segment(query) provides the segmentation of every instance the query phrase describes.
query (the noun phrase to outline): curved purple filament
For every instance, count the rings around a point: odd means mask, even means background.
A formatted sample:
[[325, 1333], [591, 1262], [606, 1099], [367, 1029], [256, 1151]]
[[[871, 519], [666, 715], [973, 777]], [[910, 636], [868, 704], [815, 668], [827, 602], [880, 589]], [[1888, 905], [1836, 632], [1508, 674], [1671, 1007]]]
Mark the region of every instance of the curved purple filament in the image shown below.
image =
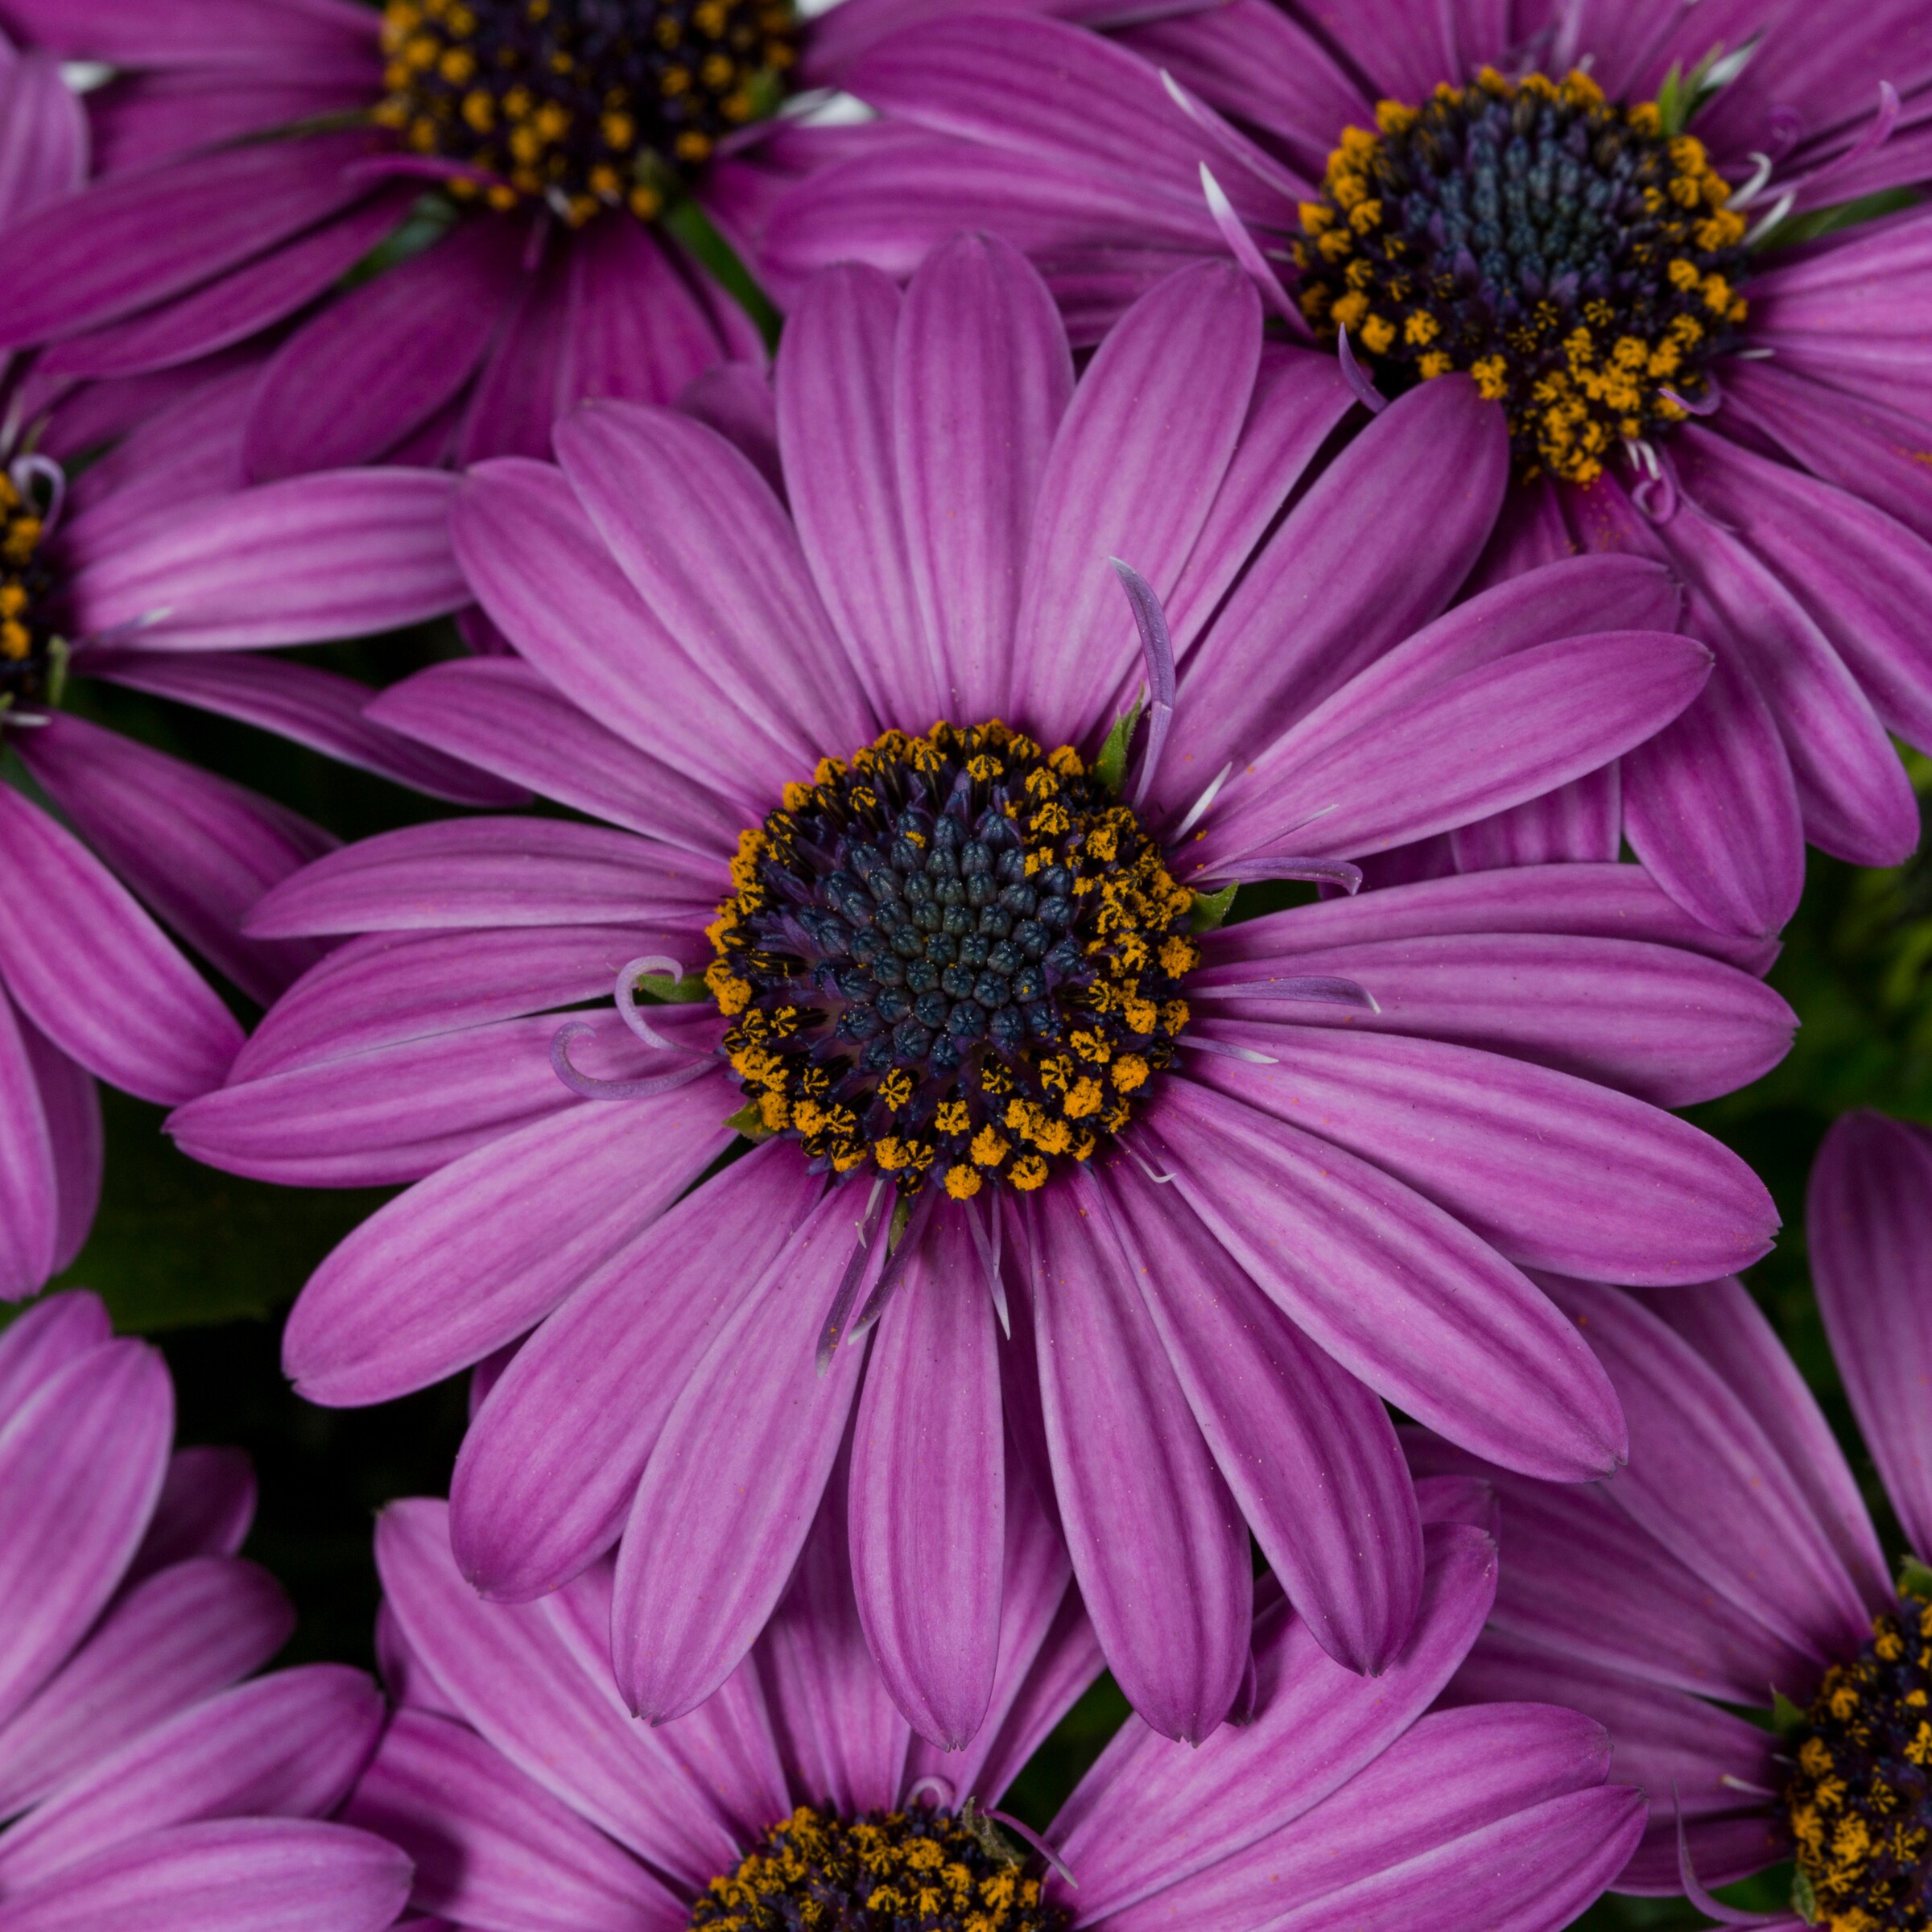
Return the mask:
[[1337, 343], [1337, 354], [1342, 373], [1354, 395], [1373, 414], [1378, 414], [1388, 406], [1388, 401], [1355, 358], [1345, 324], [1340, 328]]
[[1352, 897], [1359, 891], [1363, 878], [1361, 869], [1350, 861], [1293, 857], [1276, 857], [1263, 853], [1218, 862], [1203, 869], [1208, 877], [1244, 883], [1271, 881], [1290, 881], [1333, 885]]
[[43, 540], [52, 535], [60, 518], [67, 489], [65, 469], [52, 458], [37, 452], [17, 456], [10, 467], [10, 477], [23, 500], [31, 502], [31, 481], [37, 479], [47, 486], [47, 500], [41, 518]]
[[1680, 1880], [1686, 1899], [1699, 1911], [1720, 1925], [1736, 1928], [1765, 1927], [1785, 1915], [1754, 1913], [1725, 1905], [1710, 1893], [1698, 1879], [1692, 1864], [1685, 1825], [1680, 1792], [1673, 1780], [1673, 1798], [1675, 1818]]
[[890, 1254], [873, 1291], [844, 1339], [854, 1342], [864, 1335], [880, 1318], [919, 1242], [939, 1190], [931, 1186], [922, 1190], [916, 1199], [896, 1249]]
[[1208, 1037], [1191, 1030], [1178, 1037], [1174, 1042], [1176, 1046], [1256, 1064], [1278, 1064], [1276, 1058], [1246, 1046]]
[[1898, 91], [1889, 80], [1879, 82], [1879, 102], [1872, 119], [1858, 140], [1842, 153], [1809, 173], [1785, 184], [1788, 188], [1810, 191], [1821, 182], [1846, 170], [1864, 158], [1889, 138], [1900, 118], [1902, 104]]
[[1009, 1814], [1001, 1810], [982, 1809], [981, 1815], [1016, 1835], [1041, 1856], [1070, 1889], [1078, 1890], [1077, 1883], [1067, 1865], [1044, 1838]]
[[1357, 982], [1343, 976], [1288, 976], [1274, 979], [1190, 985], [1190, 992], [1197, 997], [1241, 997], [1340, 1004], [1379, 1014], [1381, 1010], [1370, 992]]
[[817, 1373], [824, 1375], [842, 1339], [847, 1318], [869, 1266], [876, 1257], [870, 1237], [879, 1199], [887, 1184], [883, 1175], [875, 1179], [865, 1208], [857, 1223], [855, 1243], [818, 1343], [815, 1358]]
[[[1294, 328], [1296, 333], [1307, 336], [1307, 326], [1290, 299], [1280, 280], [1227, 196], [1207, 162], [1199, 163], [1200, 179], [1209, 213], [1239, 266], [1256, 285], [1265, 305]], [[1172, 87], [1170, 78], [1163, 72], [1163, 78]]]
[[572, 1042], [580, 1037], [594, 1036], [595, 1028], [582, 1021], [573, 1021], [561, 1026], [552, 1038], [550, 1051], [551, 1064], [561, 1082], [582, 1098], [600, 1100], [614, 1100], [650, 1096], [675, 1089], [700, 1076], [708, 1068], [708, 1060], [700, 1058], [669, 1074], [625, 1080], [604, 1080], [584, 1074], [571, 1063], [569, 1051]]
[[1709, 380], [1707, 392], [1703, 397], [1695, 400], [1686, 397], [1679, 391], [1666, 385], [1660, 386], [1659, 393], [1674, 404], [1695, 417], [1707, 417], [1715, 414], [1723, 407], [1724, 397], [1714, 380]]
[[635, 1005], [637, 980], [642, 976], [667, 976], [675, 983], [684, 977], [680, 963], [667, 956], [642, 956], [626, 963], [617, 973], [613, 995], [618, 1013], [630, 1030], [645, 1044], [661, 1051], [675, 1052], [687, 1051], [656, 1034]]
[[[1009, 1313], [1000, 1274], [997, 1253], [982, 1222], [977, 1198], [964, 1202], [967, 1219], [978, 1257], [984, 1269], [990, 1298], [1004, 1335], [1009, 1340], [1011, 1333]], [[997, 1198], [995, 1195], [989, 1203], [997, 1228]]]
[[1137, 811], [1146, 797], [1167, 737], [1175, 703], [1176, 674], [1170, 634], [1157, 593], [1137, 572], [1118, 558], [1108, 558], [1125, 588], [1141, 638], [1150, 693], [1146, 738], [1132, 805]]

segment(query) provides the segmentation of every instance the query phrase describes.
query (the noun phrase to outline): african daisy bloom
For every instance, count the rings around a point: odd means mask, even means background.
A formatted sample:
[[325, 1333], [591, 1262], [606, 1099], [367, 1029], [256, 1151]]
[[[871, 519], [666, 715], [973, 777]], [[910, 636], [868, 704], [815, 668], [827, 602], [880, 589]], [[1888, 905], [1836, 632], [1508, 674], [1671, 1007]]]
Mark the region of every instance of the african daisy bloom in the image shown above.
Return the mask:
[[116, 1339], [97, 1298], [73, 1291], [47, 1298], [0, 1333], [0, 1925], [8, 1932], [64, 1932], [130, 1923], [164, 1932], [378, 1932], [394, 1920], [408, 1896], [410, 1866], [392, 1844], [329, 1819], [369, 1759], [383, 1724], [381, 1694], [362, 1673], [327, 1664], [250, 1677], [283, 1645], [294, 1624], [293, 1608], [270, 1576], [234, 1554], [249, 1530], [255, 1495], [247, 1459], [229, 1450], [173, 1451], [173, 1393], [162, 1356], [142, 1342]]
[[[1493, 576], [1577, 551], [1629, 551], [1666, 560], [1690, 587], [1682, 627], [1717, 651], [1717, 672], [1678, 724], [1618, 766], [1410, 859], [1409, 875], [1522, 860], [1615, 857], [1621, 835], [1679, 903], [1726, 932], [1774, 933], [1798, 902], [1806, 841], [1860, 865], [1897, 864], [1917, 844], [1918, 812], [1887, 734], [1932, 749], [1932, 664], [1922, 615], [1932, 601], [1932, 412], [1922, 338], [1932, 289], [1932, 213], [1918, 208], [1795, 249], [1771, 247], [1780, 217], [1932, 175], [1932, 49], [1917, 0], [1820, 12], [1778, 1], [1587, 0], [1334, 5], [1290, 0], [1096, 9], [1019, 0], [1009, 7], [949, 9], [860, 52], [844, 83], [881, 114], [774, 211], [766, 254], [789, 272], [859, 258], [903, 276], [954, 227], [989, 228], [1028, 250], [1053, 285], [1077, 340], [1091, 340], [1133, 295], [1189, 258], [1231, 255], [1251, 271], [1286, 335], [1332, 347], [1370, 407], [1418, 383], [1466, 370], [1506, 416], [1517, 480], [1486, 570]], [[903, 13], [848, 0], [846, 31]]]
[[[0, 787], [9, 872], [0, 902], [0, 1296], [31, 1294], [77, 1253], [95, 1212], [102, 1152], [95, 1078], [156, 1103], [177, 1104], [219, 1084], [243, 1038], [228, 1008], [163, 929], [165, 926], [250, 997], [266, 1003], [321, 955], [315, 942], [257, 941], [242, 932], [241, 918], [268, 887], [336, 844], [329, 834], [268, 799], [64, 709], [79, 681], [95, 677], [242, 720], [440, 796], [474, 804], [514, 803], [525, 794], [365, 721], [366, 687], [332, 672], [276, 658], [258, 648], [379, 632], [467, 604], [446, 535], [449, 477], [408, 469], [323, 474], [246, 489], [237, 456], [252, 370], [246, 365], [181, 384], [163, 406], [144, 411], [124, 385], [100, 384], [57, 411], [0, 469], [0, 740], [60, 816], [13, 785]], [[62, 460], [98, 448], [112, 442], [69, 485]]]
[[1021, 1486], [1008, 1526], [1005, 1593], [1014, 1604], [985, 1727], [972, 1748], [944, 1753], [910, 1732], [871, 1666], [852, 1592], [840, 1510], [824, 1510], [784, 1601], [755, 1648], [712, 1699], [680, 1720], [648, 1728], [627, 1717], [604, 1644], [612, 1580], [601, 1564], [561, 1593], [514, 1609], [481, 1604], [451, 1560], [445, 1506], [424, 1500], [393, 1505], [377, 1529], [386, 1667], [401, 1707], [345, 1816], [397, 1842], [416, 1864], [415, 1906], [456, 1926], [514, 1932], [565, 1923], [593, 1932], [774, 1932], [800, 1921], [867, 1932], [912, 1924], [935, 1931], [1043, 1932], [1209, 1922], [1243, 1931], [1340, 1923], [1374, 1932], [1411, 1924], [1419, 1906], [1451, 1932], [1501, 1925], [1554, 1932], [1599, 1893], [1641, 1831], [1641, 1799], [1604, 1781], [1609, 1747], [1600, 1728], [1572, 1712], [1531, 1703], [1424, 1714], [1479, 1629], [1495, 1588], [1494, 1545], [1475, 1526], [1430, 1522], [1425, 1594], [1413, 1634], [1378, 1681], [1337, 1666], [1278, 1597], [1254, 1623], [1252, 1722], [1187, 1752], [1130, 1719], [1042, 1839], [997, 1809], [1005, 1787], [1100, 1666], [1060, 1544]]
[[1259, 297], [1234, 268], [1204, 263], [1154, 291], [1123, 319], [1080, 381], [1045, 285], [1005, 244], [961, 237], [899, 293], [876, 270], [831, 271], [795, 309], [777, 375], [784, 503], [723, 436], [674, 412], [601, 403], [559, 425], [559, 469], [511, 460], [470, 473], [451, 519], [470, 584], [522, 658], [436, 667], [385, 692], [371, 716], [605, 823], [480, 819], [386, 835], [329, 857], [270, 893], [250, 923], [262, 937], [352, 936], [271, 1011], [221, 1089], [172, 1117], [183, 1148], [227, 1169], [304, 1185], [416, 1181], [324, 1264], [290, 1316], [285, 1364], [313, 1400], [364, 1404], [424, 1385], [530, 1335], [475, 1418], [452, 1485], [457, 1562], [489, 1596], [524, 1599], [563, 1583], [616, 1541], [616, 1675], [635, 1710], [675, 1717], [729, 1676], [777, 1601], [850, 1424], [855, 1586], [883, 1677], [921, 1735], [959, 1744], [980, 1728], [1004, 1637], [998, 1559], [1009, 1459], [1051, 1496], [1109, 1665], [1156, 1729], [1205, 1737], [1238, 1696], [1248, 1650], [1250, 1525], [1299, 1612], [1339, 1659], [1373, 1670], [1402, 1644], [1422, 1587], [1419, 1529], [1383, 1397], [1510, 1466], [1579, 1480], [1615, 1465], [1622, 1421], [1590, 1351], [1519, 1265], [1645, 1282], [1703, 1279], [1764, 1250], [1775, 1216], [1748, 1170], [1663, 1106], [1737, 1085], [1782, 1055], [1789, 1009], [1631, 866], [1537, 868], [1364, 894], [1204, 933], [1241, 878], [1356, 881], [1355, 856], [1496, 810], [1601, 765], [1674, 717], [1703, 682], [1708, 654], [1670, 630], [1675, 588], [1641, 559], [1576, 559], [1439, 614], [1486, 539], [1506, 481], [1503, 426], [1466, 381], [1430, 386], [1389, 409], [1318, 475], [1311, 461], [1350, 398], [1327, 358], [1263, 348]]
[[[46, 345], [35, 376], [42, 383], [163, 370], [292, 324], [262, 378], [244, 444], [246, 473], [256, 481], [381, 459], [434, 462], [514, 452], [547, 455], [552, 417], [587, 395], [668, 402], [705, 371], [765, 354], [752, 320], [656, 219], [687, 196], [747, 250], [774, 190], [787, 179], [787, 125], [763, 121], [800, 75], [810, 37], [780, 0], [4, 0], [0, 22], [39, 49], [105, 68], [111, 77], [86, 97], [99, 179], [84, 193], [9, 229], [7, 246], [38, 271], [0, 294], [0, 345]], [[344, 289], [344, 279], [378, 251], [386, 270]]]
[[[1689, 1893], [1702, 1909], [1727, 1923], [1827, 1926], [1835, 1932], [1882, 1932], [1924, 1925], [1929, 1882], [1926, 1758], [1932, 1754], [1932, 1575], [1909, 1553], [1893, 1579], [1852, 1472], [1804, 1382], [1743, 1286], [1733, 1280], [1691, 1294], [1637, 1295], [1572, 1283], [1552, 1290], [1586, 1330], [1616, 1384], [1630, 1424], [1629, 1464], [1599, 1491], [1558, 1490], [1483, 1469], [1501, 1494], [1501, 1580], [1490, 1626], [1457, 1676], [1451, 1699], [1546, 1697], [1596, 1715], [1611, 1731], [1613, 1777], [1643, 1785], [1649, 1798], [1649, 1829], [1616, 1889], [1642, 1893]], [[1932, 1471], [1924, 1389], [1932, 1371], [1932, 1135], [1870, 1113], [1853, 1113], [1834, 1125], [1813, 1168], [1806, 1217], [1818, 1306], [1857, 1422], [1911, 1553], [1932, 1549]], [[1758, 1920], [1711, 1901], [1704, 1890], [1796, 1857], [1790, 1913]], [[1417, 1441], [1418, 1471], [1468, 1472], [1476, 1466], [1442, 1444]], [[1763, 1728], [1734, 1713], [1776, 1709]]]

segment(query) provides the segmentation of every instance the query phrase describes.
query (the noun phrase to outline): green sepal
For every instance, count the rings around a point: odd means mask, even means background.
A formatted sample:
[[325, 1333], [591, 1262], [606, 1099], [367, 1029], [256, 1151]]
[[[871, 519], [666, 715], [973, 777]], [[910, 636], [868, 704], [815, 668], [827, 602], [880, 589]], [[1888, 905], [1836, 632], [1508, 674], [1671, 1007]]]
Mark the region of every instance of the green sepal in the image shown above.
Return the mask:
[[895, 1251], [910, 1220], [913, 1203], [912, 1198], [901, 1192], [895, 1200], [888, 1234], [888, 1254]]
[[1920, 197], [1916, 189], [1909, 187], [1880, 190], [1825, 207], [1790, 213], [1749, 244], [1754, 254], [1794, 246], [1918, 204]]
[[709, 997], [708, 986], [704, 976], [692, 974], [675, 980], [666, 975], [641, 975], [634, 983], [636, 992], [660, 1003], [695, 1003]]
[[1679, 64], [1673, 63], [1657, 96], [1662, 134], [1667, 139], [1681, 134], [1690, 117], [1694, 89], [1686, 82]]
[[1807, 1873], [1799, 1866], [1794, 1868], [1790, 1893], [1790, 1901], [1793, 1910], [1809, 1926], [1818, 1923], [1818, 1907], [1814, 1889]]
[[[1668, 140], [1682, 134], [1698, 110], [1740, 71], [1742, 61], [1727, 59], [1722, 48], [1715, 47], [1686, 73], [1674, 62], [1657, 97], [1662, 135]], [[1721, 62], [1728, 70], [1717, 81], [1711, 77]]]
[[975, 1798], [969, 1794], [957, 1817], [960, 1827], [970, 1835], [991, 1860], [1016, 1868], [1024, 1864], [1029, 1853], [1001, 1831], [998, 1824], [976, 1808]]
[[748, 1103], [736, 1113], [725, 1119], [724, 1125], [756, 1144], [773, 1137], [773, 1131], [765, 1125], [759, 1104], [754, 1100]]
[[1809, 1728], [1809, 1720], [1806, 1712], [1794, 1703], [1781, 1690], [1774, 1690], [1771, 1721], [1773, 1731], [1782, 1739], [1791, 1740]]
[[1212, 894], [1196, 891], [1190, 912], [1190, 931], [1196, 935], [1216, 931], [1224, 923], [1232, 909], [1240, 885], [1235, 882]]
[[56, 635], [49, 638], [47, 653], [47, 667], [45, 703], [48, 708], [59, 708], [61, 705], [71, 658], [71, 646], [64, 636]]
[[1128, 747], [1141, 713], [1142, 700], [1137, 696], [1130, 708], [1116, 720], [1093, 766], [1094, 774], [1110, 794], [1118, 796], [1123, 786]]
[[1908, 1596], [1923, 1600], [1932, 1600], [1932, 1568], [1912, 1554], [1908, 1554], [1901, 1559], [1897, 1573], [1897, 1589], [1901, 1598]]

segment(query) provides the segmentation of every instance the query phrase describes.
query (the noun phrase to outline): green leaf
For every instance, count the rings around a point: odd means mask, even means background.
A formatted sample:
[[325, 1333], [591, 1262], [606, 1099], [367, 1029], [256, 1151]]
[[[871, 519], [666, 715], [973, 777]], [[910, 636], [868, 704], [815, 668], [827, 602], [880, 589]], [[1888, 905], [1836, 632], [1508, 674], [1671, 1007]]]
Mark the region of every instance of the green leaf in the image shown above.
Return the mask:
[[1781, 1738], [1791, 1739], [1808, 1728], [1809, 1719], [1805, 1711], [1795, 1704], [1781, 1690], [1774, 1690], [1772, 1717], [1773, 1728]]
[[1095, 763], [1094, 774], [1109, 793], [1117, 797], [1123, 787], [1127, 749], [1142, 710], [1142, 700], [1137, 696], [1129, 709], [1117, 719]]
[[120, 1332], [149, 1334], [266, 1316], [288, 1303], [332, 1247], [394, 1194], [390, 1189], [316, 1190], [288, 1188], [222, 1174], [190, 1161], [160, 1129], [166, 1110], [104, 1088], [101, 1093], [107, 1146], [103, 1198], [90, 1236], [74, 1264], [53, 1286], [89, 1287], [101, 1295]]
[[1814, 1889], [1809, 1876], [1801, 1865], [1794, 1870], [1790, 1895], [1792, 1909], [1808, 1926], [1818, 1923], [1818, 1908]]
[[1923, 1600], [1932, 1600], [1932, 1569], [1913, 1554], [1908, 1554], [1901, 1561], [1897, 1575], [1897, 1590], [1901, 1597], [1909, 1596]]
[[1190, 928], [1193, 933], [1200, 934], [1216, 931], [1224, 923], [1232, 910], [1239, 887], [1238, 881], [1212, 894], [1195, 892], [1190, 914]]
[[641, 975], [635, 983], [636, 991], [659, 1003], [691, 1003], [703, 1001], [709, 997], [709, 987], [702, 975], [688, 975], [675, 980], [667, 975]]

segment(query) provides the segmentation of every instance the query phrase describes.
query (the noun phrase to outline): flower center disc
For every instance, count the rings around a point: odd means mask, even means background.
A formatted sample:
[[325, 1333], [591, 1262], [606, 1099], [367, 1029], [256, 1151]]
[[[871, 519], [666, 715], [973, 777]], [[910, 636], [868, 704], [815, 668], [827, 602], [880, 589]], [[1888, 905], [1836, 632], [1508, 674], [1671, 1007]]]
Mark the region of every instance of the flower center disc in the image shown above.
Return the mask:
[[1794, 1895], [1808, 1919], [1839, 1932], [1923, 1932], [1928, 1924], [1927, 1888], [1932, 1882], [1932, 1605], [1906, 1600], [1897, 1614], [1881, 1614], [1874, 1620], [1872, 1638], [1854, 1662], [1831, 1667], [1808, 1712], [1806, 1733], [1797, 1754], [1798, 1769], [1785, 1794], [1798, 1872]]
[[544, 198], [575, 225], [605, 207], [625, 206], [646, 220], [659, 212], [668, 183], [709, 159], [721, 136], [774, 109], [796, 51], [791, 0], [386, 0], [382, 23], [386, 93], [374, 118], [398, 131], [411, 150], [473, 166], [492, 181], [452, 180], [452, 192], [507, 210], [522, 199]]
[[1515, 84], [1487, 68], [1469, 88], [1443, 86], [1419, 109], [1387, 101], [1377, 106], [1378, 134], [1350, 126], [1330, 159], [1320, 200], [1300, 207], [1305, 237], [1296, 244], [1302, 310], [1331, 343], [1345, 326], [1352, 349], [1392, 389], [1455, 370], [1471, 373], [1485, 395], [1505, 405], [1518, 472], [1587, 483], [1618, 440], [1641, 438], [1684, 418], [1667, 389], [1694, 402], [1707, 394], [1708, 361], [1736, 345], [1747, 306], [1734, 289], [1745, 267], [1744, 218], [1727, 205], [1730, 192], [1694, 137], [1664, 138], [1656, 105], [1612, 107], [1587, 76], [1574, 71], [1558, 84], [1535, 73]]
[[720, 1932], [1059, 1932], [1066, 1915], [1042, 1903], [1040, 1881], [1025, 1875], [1014, 1855], [981, 1818], [969, 1819], [935, 1807], [872, 1814], [849, 1823], [803, 1806], [771, 1831], [730, 1876], [716, 1878], [693, 1905], [691, 1925]]
[[743, 836], [732, 873], [737, 890], [708, 931], [717, 951], [706, 980], [732, 1025], [725, 1047], [767, 1130], [795, 1135], [809, 1156], [844, 1174], [871, 1159], [909, 1195], [936, 1172], [954, 1199], [968, 1199], [989, 1179], [1032, 1190], [1064, 1160], [1083, 1161], [1129, 1119], [1131, 1100], [1169, 1060], [1189, 1013], [1179, 983], [1200, 958], [1188, 927], [1194, 894], [1172, 879], [1154, 843], [1069, 746], [1050, 753], [997, 721], [966, 730], [941, 723], [919, 738], [890, 731], [846, 762], [824, 761], [812, 784], [787, 786], [782, 809]]
[[43, 609], [52, 584], [52, 573], [39, 549], [44, 521], [37, 509], [23, 497], [10, 477], [0, 471], [0, 712], [14, 703], [47, 701], [52, 698], [52, 638], [36, 612]]

